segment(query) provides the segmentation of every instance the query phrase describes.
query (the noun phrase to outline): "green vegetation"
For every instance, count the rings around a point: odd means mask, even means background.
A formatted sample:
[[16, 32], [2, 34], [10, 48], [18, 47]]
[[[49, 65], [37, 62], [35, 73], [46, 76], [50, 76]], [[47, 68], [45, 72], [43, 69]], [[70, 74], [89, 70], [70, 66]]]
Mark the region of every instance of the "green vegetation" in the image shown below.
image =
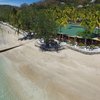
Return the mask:
[[[0, 6], [0, 20], [8, 22], [18, 28], [18, 33], [20, 28], [26, 31], [32, 31], [37, 33], [37, 36], [41, 37], [44, 36], [43, 38], [47, 39], [55, 36], [57, 32], [57, 28], [59, 28], [69, 23], [77, 23], [81, 25], [86, 28], [86, 32], [79, 34], [86, 39], [92, 37], [89, 37], [91, 33], [94, 29], [95, 27], [99, 27], [100, 29], [100, 4], [90, 4], [90, 0], [45, 0], [40, 2], [35, 4], [35, 3], [30, 5], [24, 4], [20, 6], [22, 7], [3, 6]], [[80, 4], [81, 4], [84, 6], [81, 8], [76, 7]], [[63, 1], [63, 5], [62, 3], [61, 1]], [[100, 1], [95, 1], [98, 2]], [[86, 4], [88, 4], [89, 2], [89, 5]]]
[[95, 45], [90, 45], [90, 49], [95, 49]]
[[84, 46], [84, 44], [82, 43], [77, 44], [80, 46]]
[[47, 41], [51, 38], [53, 38], [57, 36], [58, 26], [56, 22], [55, 23], [55, 19], [52, 15], [52, 14], [47, 11], [45, 14], [44, 11], [40, 11], [36, 13], [36, 16], [35, 16], [33, 25], [34, 29], [35, 32], [38, 33], [37, 36], [43, 38], [44, 38], [45, 41]]
[[0, 5], [0, 19], [1, 21], [5, 21], [9, 22], [10, 16], [11, 18], [10, 14], [13, 8], [18, 8], [14, 6], [4, 5]]

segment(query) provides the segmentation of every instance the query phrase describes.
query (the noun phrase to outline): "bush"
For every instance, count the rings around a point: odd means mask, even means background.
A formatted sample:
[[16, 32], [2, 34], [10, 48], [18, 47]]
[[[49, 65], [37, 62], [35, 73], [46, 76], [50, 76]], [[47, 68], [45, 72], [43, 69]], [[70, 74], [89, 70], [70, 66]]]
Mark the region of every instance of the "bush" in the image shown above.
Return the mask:
[[100, 48], [100, 44], [96, 45]]
[[81, 46], [85, 46], [84, 43], [80, 43], [77, 45]]
[[95, 49], [95, 45], [90, 45], [90, 49]]

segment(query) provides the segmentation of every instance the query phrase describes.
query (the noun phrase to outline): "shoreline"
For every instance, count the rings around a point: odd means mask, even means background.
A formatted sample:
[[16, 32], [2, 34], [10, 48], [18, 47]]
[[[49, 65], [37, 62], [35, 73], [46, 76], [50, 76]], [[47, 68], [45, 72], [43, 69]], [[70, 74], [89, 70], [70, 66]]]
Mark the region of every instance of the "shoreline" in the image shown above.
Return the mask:
[[[9, 81], [9, 88], [11, 88], [11, 97], [13, 93], [15, 95], [20, 98], [10, 99], [11, 100], [60, 100], [98, 100], [100, 97], [99, 92], [100, 94], [100, 60], [99, 62], [100, 55], [85, 55], [67, 48], [67, 49], [58, 52], [43, 52], [38, 48], [34, 45], [35, 41], [31, 41], [21, 47], [13, 49], [9, 51], [4, 52], [0, 54], [0, 58], [4, 60], [3, 64], [7, 64], [3, 67], [5, 68], [5, 72], [8, 78], [7, 80], [5, 78], [5, 81]], [[15, 39], [13, 42], [14, 37], [11, 41], [13, 41], [12, 43], [17, 43]]]
[[[12, 51], [3, 53], [3, 55], [8, 58], [13, 66], [9, 69], [7, 70], [10, 70], [10, 74], [13, 78], [14, 79], [15, 78], [18, 83], [21, 87], [23, 89], [21, 89], [25, 94], [26, 92], [26, 97], [28, 97], [29, 98], [25, 100], [33, 100], [35, 97], [35, 100], [62, 100], [66, 100], [66, 98], [70, 100], [75, 100], [75, 99], [79, 100], [83, 100], [83, 99], [87, 100], [98, 99], [99, 97], [99, 90], [100, 92], [99, 85], [99, 81], [100, 83], [99, 77], [99, 73], [100, 69], [99, 66], [100, 64], [98, 59], [96, 58], [100, 57], [98, 54], [98, 56], [96, 55], [90, 56], [81, 54], [77, 52], [73, 51], [69, 49], [59, 52], [61, 53], [51, 52], [44, 52], [38, 51], [40, 50], [31, 44], [33, 44], [32, 42], [20, 48], [14, 49]], [[94, 96], [95, 92], [97, 95], [97, 97]], [[11, 69], [14, 71], [12, 74]], [[90, 62], [94, 60], [94, 62]], [[76, 55], [77, 57], [73, 56]], [[90, 59], [90, 61], [87, 60]], [[17, 52], [17, 57], [16, 55]], [[24, 53], [23, 51], [24, 49]], [[79, 60], [80, 58], [80, 62]]]

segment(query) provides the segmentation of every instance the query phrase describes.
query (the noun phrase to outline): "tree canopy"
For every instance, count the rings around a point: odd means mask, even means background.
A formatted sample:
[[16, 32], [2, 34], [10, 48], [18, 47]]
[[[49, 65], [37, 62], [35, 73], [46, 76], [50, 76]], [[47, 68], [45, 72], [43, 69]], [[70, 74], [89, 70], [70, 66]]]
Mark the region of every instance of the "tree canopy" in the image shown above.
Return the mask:
[[[39, 36], [44, 34], [46, 33], [55, 33], [57, 28], [58, 27], [63, 26], [69, 23], [77, 23], [88, 29], [91, 33], [95, 28], [95, 27], [99, 27], [100, 29], [100, 4], [91, 4], [87, 5], [87, 4], [80, 8], [74, 5], [71, 4], [77, 2], [76, 3], [77, 6], [78, 4], [86, 1], [87, 2], [91, 2], [88, 0], [44, 0], [38, 3], [34, 3], [29, 5], [25, 4], [21, 5], [21, 7], [9, 7], [9, 9], [4, 6], [0, 8], [0, 10], [4, 9], [2, 10], [4, 11], [0, 11], [0, 20], [8, 22], [18, 28], [21, 29], [28, 31], [33, 31], [39, 33]], [[61, 2], [63, 2], [66, 4], [61, 4]], [[70, 4], [67, 4], [68, 1]], [[53, 35], [55, 34], [51, 34]], [[4, 10], [5, 9], [7, 10]]]

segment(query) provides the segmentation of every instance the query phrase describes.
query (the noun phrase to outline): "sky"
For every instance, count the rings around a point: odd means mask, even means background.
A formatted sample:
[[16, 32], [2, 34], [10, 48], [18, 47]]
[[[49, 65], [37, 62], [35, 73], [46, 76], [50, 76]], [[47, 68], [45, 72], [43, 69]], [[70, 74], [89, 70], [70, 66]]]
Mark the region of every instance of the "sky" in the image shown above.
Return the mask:
[[41, 1], [39, 0], [0, 0], [0, 5], [4, 5], [2, 4], [7, 5], [12, 5], [19, 6], [24, 3], [30, 4], [31, 3]]

